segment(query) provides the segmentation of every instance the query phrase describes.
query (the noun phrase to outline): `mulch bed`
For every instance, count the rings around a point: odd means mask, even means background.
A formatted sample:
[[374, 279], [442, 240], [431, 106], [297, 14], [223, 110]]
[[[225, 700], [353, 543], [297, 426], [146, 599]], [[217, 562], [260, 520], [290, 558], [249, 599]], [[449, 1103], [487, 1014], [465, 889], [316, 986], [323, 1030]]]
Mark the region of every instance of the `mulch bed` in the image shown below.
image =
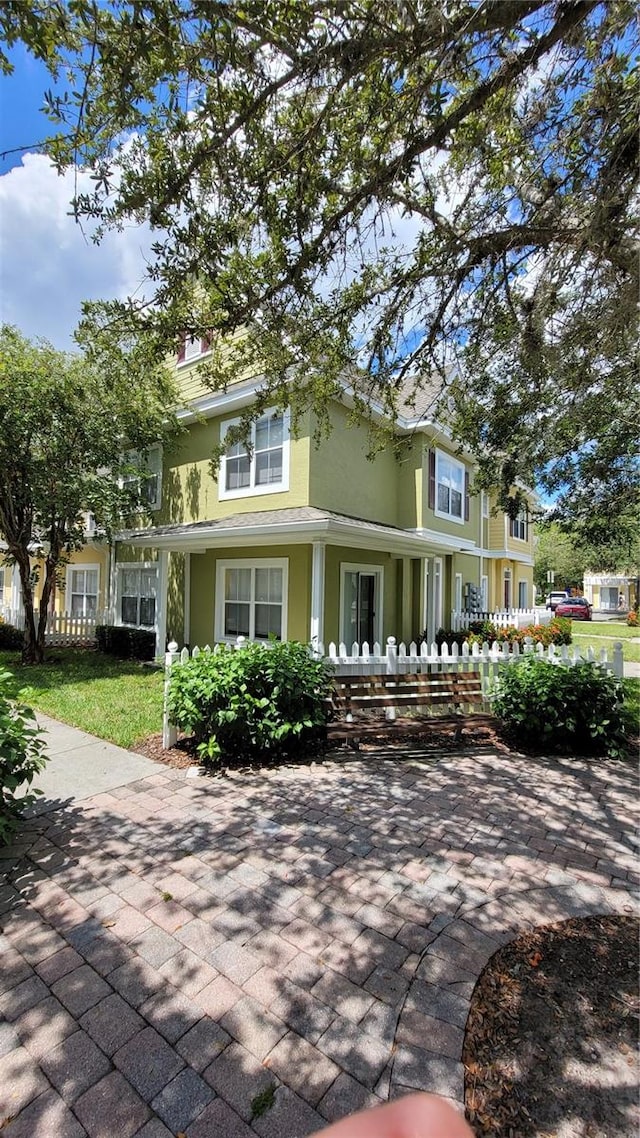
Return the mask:
[[[439, 752], [445, 750], [456, 751], [469, 744], [496, 747], [504, 751], [508, 749], [491, 725], [484, 723], [473, 732], [467, 726], [462, 743], [455, 740], [455, 730], [451, 723], [439, 724], [436, 719], [419, 738], [413, 733], [403, 734], [399, 731], [388, 737], [367, 742], [362, 740], [359, 751], [363, 754], [378, 752], [383, 745], [385, 751], [397, 751], [406, 754], [408, 750], [415, 749]], [[174, 768], [182, 769], [201, 765], [195, 750], [193, 736], [180, 735], [175, 746], [166, 750], [162, 747], [162, 733], [156, 733], [130, 747], [131, 751]], [[346, 747], [328, 749], [320, 745], [313, 751], [306, 750], [295, 761], [321, 761], [325, 756], [334, 759], [337, 755], [352, 757], [358, 753]], [[221, 768], [213, 765], [212, 770], [219, 772]], [[247, 766], [246, 761], [238, 765]]]
[[574, 919], [524, 934], [494, 955], [476, 984], [468, 1021], [464, 1048], [466, 1113], [478, 1138], [632, 1138], [638, 1134], [638, 1080], [640, 1072], [638, 1041], [640, 1001], [638, 997], [638, 946], [639, 924], [636, 918], [623, 916]]

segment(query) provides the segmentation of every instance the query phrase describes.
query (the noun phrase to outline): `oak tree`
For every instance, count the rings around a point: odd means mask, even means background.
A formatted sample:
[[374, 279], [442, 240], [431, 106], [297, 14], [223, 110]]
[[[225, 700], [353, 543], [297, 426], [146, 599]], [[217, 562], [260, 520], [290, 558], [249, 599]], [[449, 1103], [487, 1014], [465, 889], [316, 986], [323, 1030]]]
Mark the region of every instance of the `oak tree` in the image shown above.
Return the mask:
[[[628, 0], [288, 0], [73, 0], [0, 8], [0, 21], [9, 44], [20, 39], [66, 79], [67, 89], [48, 92], [47, 109], [59, 128], [46, 147], [59, 168], [80, 162], [93, 168], [95, 190], [75, 199], [77, 217], [95, 219], [103, 229], [144, 218], [157, 232], [147, 300], [110, 304], [93, 313], [94, 323], [144, 325], [162, 353], [183, 334], [213, 337], [215, 350], [205, 370], [206, 383], [219, 388], [249, 370], [267, 377], [262, 402], [314, 408], [323, 429], [328, 403], [348, 377], [357, 413], [370, 415], [375, 447], [379, 408], [388, 415], [416, 389], [431, 392], [433, 414], [448, 415], [453, 438], [471, 448], [481, 463], [480, 481], [499, 483], [506, 496], [518, 477], [562, 493], [562, 513], [589, 511], [592, 487], [606, 518], [615, 518], [622, 489], [625, 510], [634, 501], [636, 425], [631, 391], [636, 367], [638, 271], [637, 184], [638, 150], [635, 5]], [[613, 457], [619, 477], [613, 490], [607, 474]], [[448, 387], [453, 361], [464, 378]]]

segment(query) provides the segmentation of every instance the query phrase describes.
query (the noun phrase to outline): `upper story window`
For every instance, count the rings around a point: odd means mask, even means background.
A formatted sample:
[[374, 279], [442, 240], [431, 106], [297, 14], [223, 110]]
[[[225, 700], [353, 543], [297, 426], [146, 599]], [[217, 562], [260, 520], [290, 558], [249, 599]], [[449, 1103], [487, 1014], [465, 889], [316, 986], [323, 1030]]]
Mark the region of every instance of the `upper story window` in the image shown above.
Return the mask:
[[210, 351], [210, 341], [208, 337], [202, 337], [190, 336], [183, 338], [179, 347], [177, 359], [177, 364], [192, 362]]
[[510, 536], [521, 540], [526, 541], [528, 537], [528, 529], [527, 514], [525, 509], [522, 509], [516, 518], [509, 519], [509, 526]]
[[464, 464], [440, 450], [429, 450], [429, 505], [437, 516], [461, 523], [469, 519], [469, 480]]
[[[269, 411], [252, 425], [249, 446], [243, 442], [237, 442], [230, 445], [222, 459], [219, 492], [220, 500], [288, 490], [289, 484], [289, 417], [287, 413]], [[239, 419], [224, 422], [221, 427], [221, 438], [223, 442], [230, 429], [238, 424]]]
[[140, 455], [136, 453], [130, 454], [129, 459], [132, 465], [142, 465], [147, 472], [142, 476], [134, 475], [125, 476], [122, 480], [123, 489], [128, 487], [133, 491], [138, 493], [143, 502], [152, 510], [160, 510], [162, 494], [162, 446], [158, 444], [149, 448], [143, 462]]

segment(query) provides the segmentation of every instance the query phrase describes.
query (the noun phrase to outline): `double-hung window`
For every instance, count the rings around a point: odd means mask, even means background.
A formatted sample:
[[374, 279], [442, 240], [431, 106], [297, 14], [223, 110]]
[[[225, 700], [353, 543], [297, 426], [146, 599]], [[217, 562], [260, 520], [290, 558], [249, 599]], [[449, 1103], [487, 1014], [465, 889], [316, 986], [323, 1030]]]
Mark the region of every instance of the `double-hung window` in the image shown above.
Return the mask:
[[158, 569], [154, 567], [129, 567], [119, 567], [119, 614], [121, 624], [130, 626], [151, 628], [155, 626], [158, 585]]
[[517, 517], [510, 520], [510, 535], [517, 539], [525, 541], [527, 540], [527, 517], [526, 510], [521, 510]]
[[122, 484], [124, 488], [128, 488], [133, 492], [152, 510], [157, 510], [161, 508], [162, 488], [162, 446], [158, 444], [149, 448], [144, 459], [138, 454], [134, 452], [129, 455], [129, 461], [131, 465], [144, 469], [144, 473], [140, 475], [128, 475], [123, 478]]
[[267, 560], [259, 559], [250, 563], [245, 560], [219, 562], [217, 569], [217, 598], [216, 639], [234, 639], [240, 635], [252, 640], [266, 640], [273, 636], [279, 641], [286, 638], [288, 559]]
[[465, 514], [465, 469], [463, 464], [439, 451], [436, 454], [436, 499], [435, 512], [440, 516], [447, 517], [462, 522]]
[[[286, 413], [269, 411], [252, 425], [248, 442], [239, 441], [229, 445], [222, 459], [219, 495], [221, 499], [227, 499], [287, 490], [289, 482], [289, 417]], [[230, 429], [238, 424], [239, 420], [230, 420], [221, 425], [221, 438], [223, 442]]]
[[99, 567], [87, 567], [79, 568], [69, 567], [67, 574], [67, 581], [66, 602], [68, 610], [75, 616], [88, 616], [96, 613], [98, 604]]

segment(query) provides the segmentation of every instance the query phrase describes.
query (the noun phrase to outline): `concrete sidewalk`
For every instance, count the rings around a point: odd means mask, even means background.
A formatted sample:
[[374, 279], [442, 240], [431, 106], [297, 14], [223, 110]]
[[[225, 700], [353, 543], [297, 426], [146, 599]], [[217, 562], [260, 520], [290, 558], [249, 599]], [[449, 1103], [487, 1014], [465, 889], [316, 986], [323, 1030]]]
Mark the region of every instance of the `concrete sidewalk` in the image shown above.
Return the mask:
[[161, 768], [151, 760], [39, 713], [37, 717], [38, 724], [46, 732], [46, 750], [50, 760], [33, 785], [43, 791], [43, 796], [30, 811], [31, 815], [41, 815], [71, 801], [79, 801], [158, 773]]

